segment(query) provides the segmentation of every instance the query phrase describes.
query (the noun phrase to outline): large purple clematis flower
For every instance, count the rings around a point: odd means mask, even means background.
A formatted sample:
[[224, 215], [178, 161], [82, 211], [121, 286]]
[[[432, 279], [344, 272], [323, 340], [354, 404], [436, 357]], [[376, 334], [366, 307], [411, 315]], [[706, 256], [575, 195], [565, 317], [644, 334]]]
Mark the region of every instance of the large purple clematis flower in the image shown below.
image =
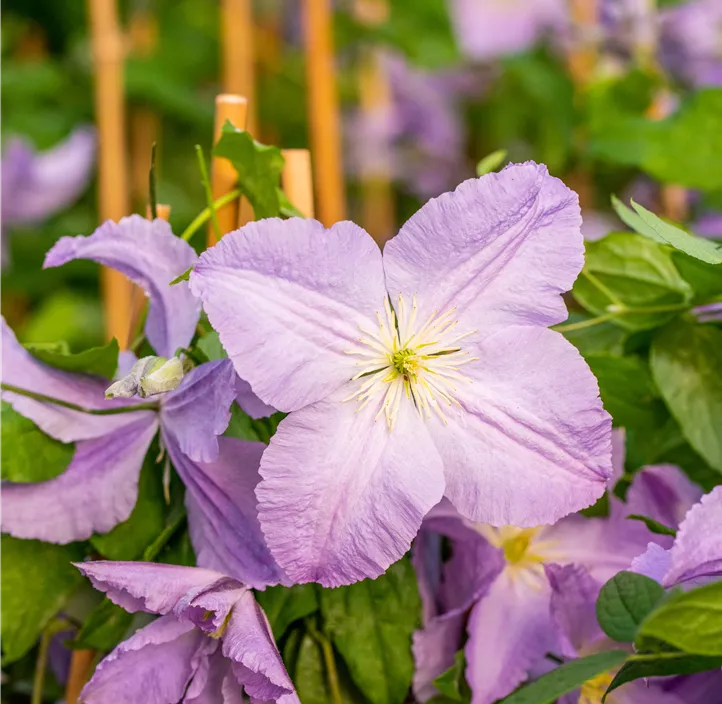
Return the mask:
[[383, 256], [369, 235], [350, 221], [326, 229], [315, 220], [264, 220], [235, 231], [202, 255], [189, 281], [237, 369], [263, 401], [292, 414], [282, 421], [260, 463], [263, 480], [257, 490], [261, 524], [272, 554], [294, 582], [316, 580], [329, 587], [380, 574], [409, 548], [424, 515], [445, 495], [468, 519], [498, 525], [532, 526], [548, 523], [594, 502], [604, 491], [611, 469], [611, 422], [599, 399], [596, 381], [577, 351], [559, 334], [546, 328], [568, 316], [560, 294], [570, 288], [584, 261], [577, 196], [540, 166], [529, 162], [471, 181], [425, 205], [384, 248]]
[[298, 704], [298, 698], [276, 647], [265, 615], [246, 585], [221, 573], [205, 569], [132, 562], [93, 562], [76, 565], [97, 589], [106, 593], [109, 599], [129, 612], [145, 611], [162, 615], [118, 645], [97, 667], [93, 676], [80, 695], [85, 704], [177, 704], [243, 704], [242, 687], [252, 704]]
[[[607, 637], [599, 626], [596, 616], [596, 602], [602, 583], [591, 575], [586, 568], [576, 565], [548, 565], [544, 568], [551, 588], [550, 607], [551, 621], [561, 657], [570, 660], [608, 650], [619, 649], [620, 645]], [[622, 685], [605, 699], [610, 704], [692, 704], [692, 700], [680, 697], [677, 693], [663, 690], [664, 679], [651, 678], [647, 680], [638, 680]], [[580, 689], [563, 696], [558, 700], [560, 704], [573, 704], [599, 702], [614, 678], [615, 672], [611, 671], [597, 676], [583, 684]]]
[[650, 543], [646, 552], [635, 559], [632, 564], [632, 570], [646, 575], [658, 581], [667, 588], [678, 585], [691, 587], [722, 576], [722, 541], [718, 530], [722, 524], [722, 487], [717, 487], [690, 508], [680, 526], [673, 545], [667, 549], [655, 543]]
[[453, 0], [450, 4], [451, 18], [460, 47], [465, 54], [475, 60], [486, 61], [527, 49], [549, 32], [562, 29], [566, 24], [568, 9], [564, 0], [518, 0], [514, 2], [507, 0]]
[[[528, 529], [510, 527], [496, 528], [462, 519], [445, 501], [433, 510], [425, 522], [413, 555], [424, 605], [424, 629], [414, 635], [414, 651], [417, 663], [413, 690], [423, 702], [436, 694], [432, 680], [453, 664], [454, 654], [462, 644], [465, 625], [469, 636], [466, 644], [467, 678], [473, 693], [472, 704], [488, 704], [511, 693], [526, 678], [529, 671], [540, 666], [547, 652], [557, 652], [560, 646], [551, 627], [550, 597], [551, 588], [545, 567], [549, 565], [576, 565], [586, 568], [600, 584], [630, 566], [640, 547], [655, 539], [664, 547], [670, 545], [670, 537], [653, 535], [640, 522], [626, 520], [628, 514], [640, 513], [675, 526], [674, 519], [696, 500], [700, 493], [676, 466], [649, 467], [637, 474], [628, 492], [626, 505], [611, 496], [609, 518], [567, 517], [552, 526]], [[433, 538], [445, 534], [451, 541], [452, 559], [441, 565]]]
[[74, 131], [67, 139], [48, 151], [38, 153], [24, 139], [14, 138], [8, 142], [2, 158], [2, 226], [29, 225], [40, 223], [69, 205], [80, 196], [87, 186], [95, 158], [96, 140], [94, 128], [82, 127]]

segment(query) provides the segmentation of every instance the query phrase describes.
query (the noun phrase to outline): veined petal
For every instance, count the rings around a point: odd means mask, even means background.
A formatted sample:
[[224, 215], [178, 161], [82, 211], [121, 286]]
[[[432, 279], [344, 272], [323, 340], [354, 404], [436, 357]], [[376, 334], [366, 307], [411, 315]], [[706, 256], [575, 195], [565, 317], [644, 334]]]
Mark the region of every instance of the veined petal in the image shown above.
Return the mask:
[[[91, 409], [108, 409], [131, 405], [135, 403], [124, 400], [107, 401], [104, 395], [108, 383], [95, 376], [67, 372], [55, 369], [37, 360], [20, 344], [3, 318], [0, 323], [2, 330], [2, 378], [4, 382], [23, 389]], [[107, 415], [95, 415], [72, 410], [56, 404], [38, 401], [17, 393], [3, 391], [2, 396], [17, 412], [31, 420], [45, 433], [63, 442], [72, 442], [100, 437], [143, 418], [150, 417], [151, 412], [144, 412]]]
[[194, 463], [177, 450], [173, 442], [168, 440], [166, 444], [174, 465], [186, 487], [186, 501], [190, 533], [199, 566], [220, 571], [256, 589], [281, 582], [284, 576], [269, 551], [259, 525], [257, 502], [254, 491], [260, 479], [258, 472], [261, 456], [266, 448], [265, 444], [221, 437], [219, 441], [220, 452], [217, 460], [211, 463]]
[[716, 487], [691, 508], [682, 522], [670, 552], [670, 567], [664, 579], [664, 587], [703, 577], [722, 576], [722, 540], [720, 540], [720, 527], [722, 523], [722, 487]]
[[234, 671], [236, 678], [244, 687], [247, 694], [262, 701], [269, 700], [276, 700], [282, 696], [294, 693], [294, 688], [276, 646], [264, 613], [249, 589], [235, 604], [228, 625], [222, 638], [222, 651], [225, 657], [229, 658], [235, 662]]
[[665, 549], [658, 544], [650, 542], [647, 547], [646, 551], [634, 559], [631, 564], [629, 570], [636, 573], [642, 574], [662, 583], [669, 569], [670, 563], [670, 551]]
[[511, 325], [551, 325], [566, 320], [567, 311], [560, 294], [570, 289], [583, 265], [583, 239], [581, 233], [581, 217], [577, 196], [559, 180], [548, 175], [546, 167], [529, 162], [509, 166], [500, 173], [493, 173], [462, 183], [455, 191], [431, 200], [416, 213], [384, 248], [384, 267], [388, 289], [393, 302], [400, 293], [410, 296], [416, 293], [420, 319], [426, 319], [434, 310], [445, 311], [455, 307], [461, 333], [476, 329], [482, 337]]
[[496, 579], [488, 593], [472, 610], [468, 625], [469, 638], [465, 650], [467, 664], [466, 677], [472, 691], [472, 704], [490, 704], [510, 693], [527, 677], [527, 670], [544, 658], [547, 652], [554, 649], [555, 639], [552, 632], [549, 607], [550, 603], [550, 587], [543, 575], [534, 580], [527, 580], [507, 569]]
[[72, 461], [64, 473], [48, 481], [36, 483], [4, 483], [2, 489], [2, 530], [20, 538], [31, 538], [62, 544], [87, 538], [94, 533], [105, 533], [129, 517], [137, 501], [139, 473], [149, 446], [157, 430], [157, 422], [153, 413], [143, 413], [144, 417], [105, 436], [78, 442]]
[[240, 230], [230, 233], [202, 255], [190, 278], [191, 289], [203, 302], [204, 308], [240, 376], [248, 382], [263, 401], [283, 411], [298, 409], [325, 397], [355, 375], [355, 360], [346, 353], [355, 347], [362, 336], [359, 326], [372, 330], [375, 311], [382, 311], [386, 295], [380, 251], [369, 235], [353, 223], [341, 221], [328, 230], [316, 221], [294, 218], [283, 221], [275, 218], [248, 224]]
[[359, 411], [354, 402], [340, 403], [342, 392], [292, 414], [282, 421], [261, 461], [262, 481], [256, 490], [261, 525], [272, 554], [293, 582], [317, 581], [326, 586], [336, 586], [379, 575], [407, 551], [424, 515], [441, 497], [443, 490], [443, 473], [440, 459], [419, 415], [411, 403], [401, 403], [395, 428], [390, 433], [385, 420], [374, 421], [379, 409], [371, 403]]
[[207, 666], [207, 671], [197, 672], [183, 700], [183, 704], [245, 704], [241, 688], [236, 680], [233, 670], [233, 662], [227, 659], [219, 651], [214, 653], [206, 660]]
[[554, 522], [564, 516], [594, 503], [604, 492], [611, 473], [611, 419], [602, 407], [595, 378], [577, 351], [558, 333], [542, 328], [512, 327], [487, 338], [476, 351], [479, 360], [464, 367], [464, 373], [472, 379], [471, 385], [460, 381], [455, 394], [460, 403], [444, 409], [448, 424], [433, 418], [428, 426], [444, 462], [447, 496], [463, 516], [472, 520], [498, 526], [507, 524], [523, 527], [531, 527]]
[[451, 667], [454, 663], [454, 658], [462, 643], [466, 616], [462, 612], [446, 618], [437, 617], [430, 620], [423, 629], [417, 630], [413, 635], [412, 649], [415, 663], [413, 682], [413, 691], [415, 696], [419, 701], [424, 702], [440, 694], [432, 682], [440, 675]]
[[143, 289], [150, 302], [145, 328], [148, 339], [160, 356], [172, 357], [178, 347], [186, 347], [193, 336], [201, 307], [190, 291], [186, 281], [170, 287], [169, 282], [193, 265], [197, 257], [195, 251], [184, 241], [174, 236], [168, 223], [160, 219], [148, 220], [138, 215], [133, 215], [116, 222], [106, 221], [91, 236], [62, 237], [46, 255], [44, 267], [56, 267], [75, 259], [89, 259], [119, 271]]
[[94, 561], [82, 563], [76, 563], [76, 567], [89, 579], [95, 588], [105, 593], [111, 601], [131, 613], [141, 611], [162, 614], [168, 614], [176, 608], [180, 601], [205, 590], [208, 590], [227, 579], [223, 574], [207, 569], [166, 564], [116, 561]]
[[173, 704], [181, 701], [190, 681], [208, 655], [206, 651], [215, 646], [215, 642], [207, 638], [191, 624], [178, 621], [174, 616], [165, 616], [154, 621], [117, 646], [97, 667], [91, 681], [84, 687], [80, 700], [88, 704], [139, 704]]
[[186, 375], [178, 388], [163, 397], [161, 408], [161, 424], [165, 435], [170, 437], [180, 450], [192, 460], [202, 462], [212, 462], [218, 457], [218, 438], [227, 428], [231, 414], [230, 408], [236, 396], [236, 374], [229, 360], [224, 359], [207, 363], [193, 369]]
[[276, 412], [276, 409], [269, 405], [264, 403], [253, 391], [249, 383], [236, 375], [236, 401], [241, 409], [252, 418], [256, 419], [271, 416]]

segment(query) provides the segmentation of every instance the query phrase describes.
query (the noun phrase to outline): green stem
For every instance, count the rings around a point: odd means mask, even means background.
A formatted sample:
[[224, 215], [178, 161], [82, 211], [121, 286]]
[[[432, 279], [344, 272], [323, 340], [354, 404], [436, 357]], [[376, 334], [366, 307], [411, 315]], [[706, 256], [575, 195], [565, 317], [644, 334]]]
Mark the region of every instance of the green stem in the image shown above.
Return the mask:
[[183, 524], [186, 518], [186, 513], [182, 508], [170, 514], [167, 525], [148, 548], [144, 551], [142, 559], [147, 562], [153, 562], [170, 539]]
[[312, 620], [308, 619], [306, 623], [310, 635], [318, 644], [321, 648], [323, 655], [328, 681], [332, 704], [343, 704], [343, 700], [341, 692], [340, 684], [333, 651], [333, 647], [330, 641], [323, 634], [319, 632]]
[[38, 401], [60, 406], [72, 410], [93, 415], [113, 415], [140, 411], [145, 410], [159, 410], [159, 404], [155, 402], [149, 402], [115, 408], [105, 409], [94, 409], [88, 408], [72, 403], [17, 387], [3, 382], [0, 386], [3, 390], [18, 394]]
[[[212, 211], [210, 207], [206, 207], [191, 223], [181, 235], [180, 238], [188, 242], [198, 229], [204, 225], [212, 217]], [[213, 202], [213, 209], [217, 210], [239, 197], [242, 193], [238, 188], [222, 196]]]
[[222, 235], [213, 199], [211, 183], [208, 174], [202, 148], [200, 145], [196, 145], [196, 151], [203, 184], [206, 192], [207, 205], [211, 212], [211, 216], [217, 239], [220, 242]]
[[582, 270], [582, 275], [596, 288], [607, 297], [608, 297], [611, 302], [619, 305], [623, 305], [621, 300], [618, 299], [596, 276], [585, 270]]
[[640, 315], [687, 310], [691, 307], [685, 303], [674, 304], [655, 306], [631, 308], [624, 307], [621, 303], [621, 309], [614, 310], [597, 317], [573, 323], [556, 325], [553, 329], [559, 332], [566, 332], [579, 330], [595, 326], [602, 323], [627, 315]]
[[42, 704], [43, 699], [45, 676], [47, 665], [50, 641], [55, 631], [50, 628], [46, 628], [43, 632], [41, 636], [36, 664], [34, 676], [31, 704]]
[[149, 202], [152, 219], [157, 219], [157, 196], [156, 173], [156, 143], [154, 140], [151, 150], [151, 163], [149, 173]]
[[609, 313], [598, 317], [589, 319], [574, 323], [556, 325], [553, 329], [559, 332], [569, 332], [589, 328], [613, 319], [617, 315]]

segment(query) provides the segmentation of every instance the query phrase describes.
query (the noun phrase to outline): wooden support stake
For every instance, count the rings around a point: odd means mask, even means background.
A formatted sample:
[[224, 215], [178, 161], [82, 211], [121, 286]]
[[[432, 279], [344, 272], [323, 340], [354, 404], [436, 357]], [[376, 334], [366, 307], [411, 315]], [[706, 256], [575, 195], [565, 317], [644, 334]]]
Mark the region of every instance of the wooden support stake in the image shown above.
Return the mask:
[[254, 55], [253, 9], [251, 0], [221, 0], [221, 30], [223, 89], [225, 93], [245, 96], [249, 103], [246, 127], [252, 134], [256, 135]]
[[65, 697], [65, 704], [77, 704], [81, 692], [91, 673], [95, 652], [94, 650], [73, 650], [71, 658], [70, 669], [66, 686]]
[[306, 218], [314, 218], [313, 184], [312, 177], [310, 152], [305, 149], [287, 149], [282, 151], [285, 163], [282, 175], [282, 184], [284, 191], [291, 202]]
[[[227, 120], [240, 129], [246, 129], [248, 103], [246, 98], [239, 95], [221, 94], [216, 97], [216, 103], [214, 133], [214, 144], [220, 138], [223, 126]], [[212, 194], [214, 201], [236, 188], [238, 176], [232, 164], [228, 160], [213, 157], [211, 174]], [[237, 199], [217, 211], [218, 220], [222, 235], [237, 228], [239, 213], [239, 205]], [[212, 221], [210, 221], [207, 238], [208, 246], [215, 244], [217, 240]]]
[[345, 192], [342, 167], [340, 120], [335, 71], [330, 0], [302, 0], [306, 54], [306, 79], [309, 102], [313, 164], [316, 179], [317, 209], [320, 221], [329, 226], [345, 218]]
[[[118, 220], [129, 213], [128, 181], [126, 153], [124, 89], [123, 80], [123, 40], [119, 27], [115, 0], [88, 0], [88, 8], [95, 69], [95, 111], [98, 128], [99, 154], [98, 187], [100, 220]], [[130, 325], [131, 313], [131, 283], [119, 272], [104, 267], [101, 272], [101, 288], [104, 307], [107, 339], [116, 337], [122, 349], [127, 345], [126, 335]]]

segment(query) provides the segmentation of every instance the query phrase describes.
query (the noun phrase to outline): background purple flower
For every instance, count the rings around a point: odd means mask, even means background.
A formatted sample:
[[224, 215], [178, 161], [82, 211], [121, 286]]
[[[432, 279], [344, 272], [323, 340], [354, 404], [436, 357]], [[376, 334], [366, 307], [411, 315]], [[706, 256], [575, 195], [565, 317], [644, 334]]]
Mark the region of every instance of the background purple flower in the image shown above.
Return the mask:
[[49, 150], [39, 153], [22, 138], [13, 138], [8, 141], [2, 157], [2, 210], [0, 216], [3, 228], [18, 225], [29, 225], [38, 224], [68, 206], [80, 196], [87, 187], [95, 159], [96, 143], [95, 129], [83, 126], [77, 129], [63, 142]]

